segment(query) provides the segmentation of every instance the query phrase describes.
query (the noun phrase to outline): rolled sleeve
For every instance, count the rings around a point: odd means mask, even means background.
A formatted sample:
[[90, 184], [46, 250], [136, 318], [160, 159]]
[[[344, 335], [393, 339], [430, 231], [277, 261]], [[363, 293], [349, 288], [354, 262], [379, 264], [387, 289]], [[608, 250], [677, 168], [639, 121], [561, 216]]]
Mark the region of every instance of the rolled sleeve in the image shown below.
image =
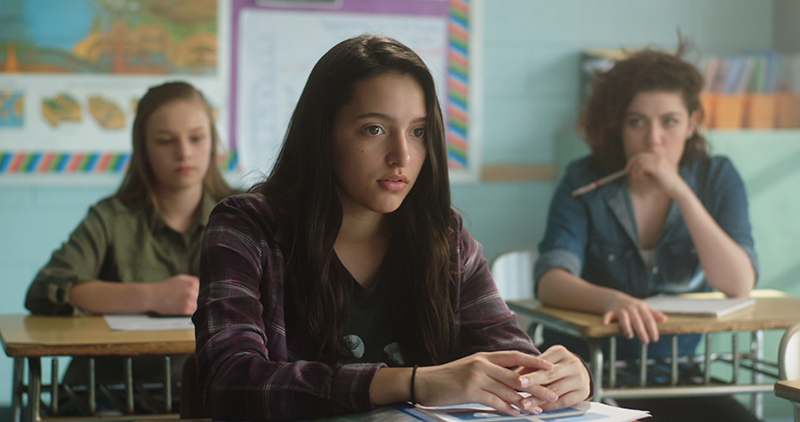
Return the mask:
[[582, 263], [579, 257], [574, 253], [564, 250], [552, 250], [544, 254], [540, 255], [536, 263], [534, 271], [534, 279], [537, 280], [550, 270], [560, 268], [565, 270], [576, 276], [579, 276], [582, 268]]
[[72, 304], [70, 293], [71, 288], [76, 284], [97, 278], [107, 250], [109, 237], [106, 223], [96, 207], [92, 207], [87, 216], [79, 225], [60, 249], [54, 252], [50, 260], [39, 272], [29, 288], [26, 296], [25, 307], [34, 314], [57, 315], [75, 315], [83, 312]]
[[577, 276], [581, 274], [584, 264], [586, 246], [588, 241], [589, 223], [589, 214], [583, 197], [573, 198], [570, 193], [587, 177], [582, 175], [581, 166], [585, 166], [584, 162], [580, 161], [569, 166], [565, 176], [557, 187], [550, 205], [545, 235], [538, 248], [540, 255], [534, 267], [534, 281], [536, 282], [547, 272], [555, 268], [562, 268]]

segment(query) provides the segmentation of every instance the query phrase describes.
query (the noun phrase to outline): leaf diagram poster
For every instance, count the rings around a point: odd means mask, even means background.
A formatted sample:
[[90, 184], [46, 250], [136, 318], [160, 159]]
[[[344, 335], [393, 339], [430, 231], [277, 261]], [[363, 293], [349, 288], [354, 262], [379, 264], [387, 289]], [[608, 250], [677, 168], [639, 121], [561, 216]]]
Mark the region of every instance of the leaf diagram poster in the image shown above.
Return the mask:
[[[131, 129], [138, 100], [149, 87], [173, 80], [184, 80], [198, 87], [216, 110], [227, 110], [228, 58], [222, 45], [229, 44], [229, 14], [224, 1], [208, 0], [0, 0], [0, 178], [10, 175], [121, 174], [127, 166], [131, 148]], [[225, 142], [228, 132], [227, 113], [218, 112], [216, 122]]]

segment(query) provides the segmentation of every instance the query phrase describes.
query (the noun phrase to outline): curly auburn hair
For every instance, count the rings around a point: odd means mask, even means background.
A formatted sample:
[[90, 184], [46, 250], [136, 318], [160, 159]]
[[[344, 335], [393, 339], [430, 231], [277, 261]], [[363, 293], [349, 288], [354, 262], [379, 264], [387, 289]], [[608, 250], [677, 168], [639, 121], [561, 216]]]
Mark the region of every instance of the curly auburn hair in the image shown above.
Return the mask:
[[[679, 93], [690, 116], [697, 111], [697, 125], [701, 126], [704, 116], [704, 111], [699, 97], [703, 84], [703, 79], [696, 67], [682, 59], [688, 44], [682, 39], [677, 52], [672, 54], [648, 48], [631, 54], [619, 61], [607, 72], [597, 73], [578, 123], [579, 129], [592, 152], [593, 159], [608, 171], [618, 171], [626, 166], [622, 138], [622, 127], [626, 111], [637, 94], [644, 92], [670, 92]], [[687, 141], [680, 163], [682, 165], [687, 162], [707, 158], [709, 146], [706, 139], [696, 130]]]

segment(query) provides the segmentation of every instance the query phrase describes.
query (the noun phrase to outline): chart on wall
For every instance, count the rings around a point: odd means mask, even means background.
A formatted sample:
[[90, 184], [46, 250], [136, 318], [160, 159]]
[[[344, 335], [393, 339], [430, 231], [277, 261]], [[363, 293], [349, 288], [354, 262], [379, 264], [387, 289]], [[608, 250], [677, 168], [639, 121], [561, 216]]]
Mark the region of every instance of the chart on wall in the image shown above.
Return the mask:
[[326, 51], [342, 40], [366, 33], [391, 37], [409, 46], [422, 57], [434, 76], [446, 123], [449, 165], [452, 180], [477, 180], [479, 167], [478, 141], [480, 113], [474, 100], [479, 94], [478, 53], [474, 41], [478, 29], [474, 17], [478, 6], [475, 0], [401, 0], [383, 1], [361, 0], [233, 0], [233, 14], [232, 119], [232, 137], [246, 180], [257, 181], [269, 172], [276, 158], [291, 114], [313, 66]]
[[[228, 116], [230, 59], [227, 48], [218, 47], [230, 45], [230, 8], [226, 0], [0, 0], [0, 179], [5, 176], [25, 176], [33, 178], [44, 176], [114, 174], [123, 173], [130, 158], [132, 125], [138, 100], [149, 87], [171, 80], [185, 80], [202, 90], [216, 111], [217, 124], [224, 139], [229, 131]], [[235, 165], [235, 155], [223, 152], [224, 165]]]

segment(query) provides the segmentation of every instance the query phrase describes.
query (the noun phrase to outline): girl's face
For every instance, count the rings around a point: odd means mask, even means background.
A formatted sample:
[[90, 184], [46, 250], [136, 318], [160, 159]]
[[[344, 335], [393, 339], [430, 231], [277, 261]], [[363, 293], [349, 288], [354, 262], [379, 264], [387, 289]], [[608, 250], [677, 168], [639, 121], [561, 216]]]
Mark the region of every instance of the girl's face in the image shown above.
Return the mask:
[[363, 215], [367, 213], [387, 214], [398, 209], [414, 185], [427, 155], [426, 127], [427, 113], [423, 89], [413, 77], [396, 73], [389, 73], [356, 83], [352, 100], [339, 110], [334, 123], [332, 153], [332, 167], [341, 195], [344, 213], [348, 215]]
[[174, 191], [201, 186], [209, 167], [212, 143], [210, 119], [203, 104], [198, 100], [175, 100], [160, 106], [149, 117], [145, 125], [145, 146], [146, 156], [155, 177], [157, 190]]
[[662, 156], [677, 167], [683, 154], [687, 140], [694, 133], [697, 122], [697, 112], [689, 114], [684, 104], [682, 96], [679, 92], [670, 92], [655, 91], [651, 92], [641, 92], [636, 95], [629, 106], [623, 119], [622, 137], [624, 152], [626, 160], [642, 152], [654, 153]]

